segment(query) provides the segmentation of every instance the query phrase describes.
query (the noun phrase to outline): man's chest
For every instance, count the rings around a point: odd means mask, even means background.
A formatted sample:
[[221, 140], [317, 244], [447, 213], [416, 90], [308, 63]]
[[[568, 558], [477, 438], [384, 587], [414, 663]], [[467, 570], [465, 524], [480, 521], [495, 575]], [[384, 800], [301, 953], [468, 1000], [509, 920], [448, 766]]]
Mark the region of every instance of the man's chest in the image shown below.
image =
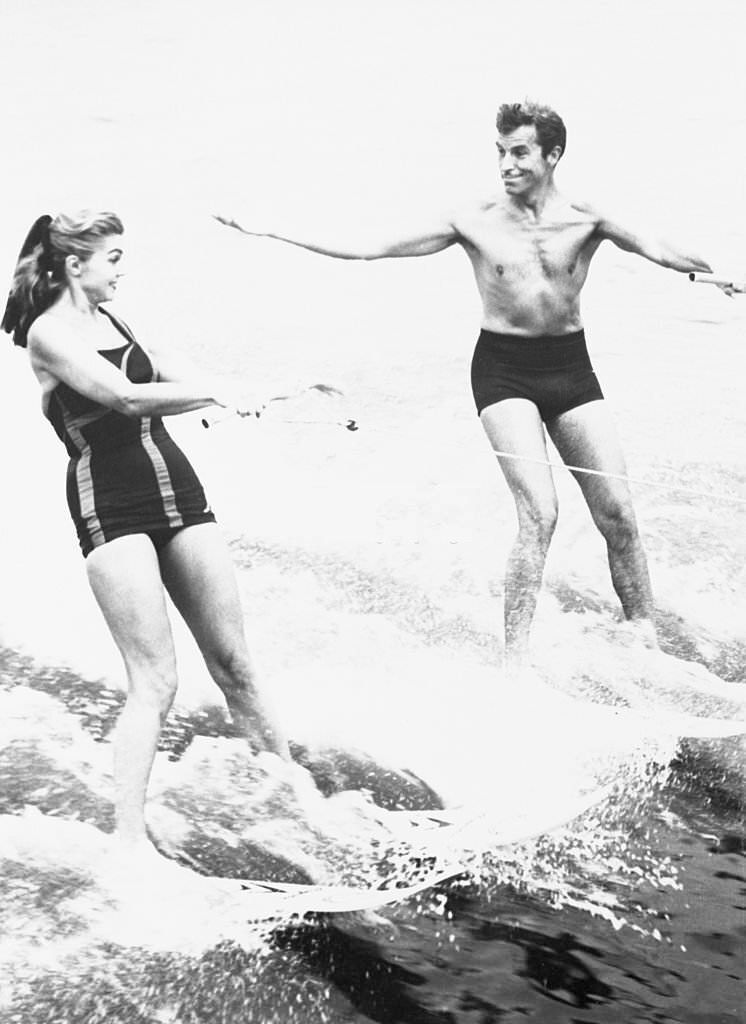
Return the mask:
[[508, 219], [499, 219], [473, 226], [468, 240], [473, 248], [472, 255], [481, 271], [500, 278], [521, 278], [539, 276], [546, 280], [573, 277], [578, 270], [585, 271], [597, 244], [595, 237], [595, 226], [591, 221], [581, 220], [559, 222], [522, 224]]

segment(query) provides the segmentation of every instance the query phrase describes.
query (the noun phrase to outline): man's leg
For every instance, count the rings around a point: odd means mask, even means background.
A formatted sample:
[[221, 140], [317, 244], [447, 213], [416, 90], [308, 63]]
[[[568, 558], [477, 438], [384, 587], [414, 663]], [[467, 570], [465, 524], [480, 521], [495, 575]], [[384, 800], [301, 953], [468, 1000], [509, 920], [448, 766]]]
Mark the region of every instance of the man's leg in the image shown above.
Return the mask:
[[[652, 646], [656, 645], [653, 617], [653, 600], [646, 558], [640, 537], [627, 481], [576, 472], [576, 478], [588, 505], [594, 521], [606, 541], [613, 586], [620, 600], [626, 618], [636, 623], [645, 642]], [[556, 417], [548, 426], [548, 431], [563, 460], [569, 464], [614, 474], [626, 475], [626, 466], [613, 419], [606, 402], [600, 400], [587, 403]]]
[[[518, 534], [509, 556], [505, 576], [504, 610], [506, 658], [513, 664], [519, 663], [525, 654], [542, 578], [548, 548], [555, 528], [557, 516], [557, 498], [551, 472], [547, 466], [525, 461], [497, 457], [515, 501], [518, 520]], [[532, 459], [547, 460], [547, 452], [543, 426], [536, 406], [526, 399], [504, 399], [484, 409], [480, 418], [494, 451], [514, 452]]]
[[85, 561], [89, 582], [125, 664], [128, 681], [128, 695], [113, 736], [116, 827], [119, 840], [128, 845], [138, 845], [146, 840], [144, 809], [147, 786], [161, 728], [172, 702], [177, 686], [174, 650], [157, 557], [151, 541], [143, 534], [116, 539], [94, 550]]
[[171, 597], [197, 642], [211, 675], [223, 694], [234, 722], [256, 749], [276, 753], [285, 760], [290, 760], [288, 743], [279, 725], [270, 714], [258, 689], [256, 673], [245, 639], [243, 615], [233, 565], [227, 545], [215, 522], [188, 527], [179, 531], [162, 550], [160, 556], [162, 576]]

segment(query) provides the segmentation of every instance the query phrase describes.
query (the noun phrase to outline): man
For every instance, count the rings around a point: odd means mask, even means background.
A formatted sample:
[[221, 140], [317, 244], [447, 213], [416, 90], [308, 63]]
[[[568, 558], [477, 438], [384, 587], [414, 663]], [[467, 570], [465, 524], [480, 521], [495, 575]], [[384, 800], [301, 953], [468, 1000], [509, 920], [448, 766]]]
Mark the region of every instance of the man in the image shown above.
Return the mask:
[[519, 531], [507, 564], [504, 605], [506, 655], [511, 663], [519, 665], [525, 653], [548, 549], [557, 519], [557, 497], [547, 459], [545, 429], [566, 464], [613, 475], [575, 474], [594, 521], [606, 541], [612, 581], [627, 619], [636, 624], [644, 641], [654, 647], [653, 603], [647, 566], [626, 481], [624, 460], [609, 410], [588, 357], [578, 301], [593, 256], [604, 239], [664, 267], [683, 272], [711, 272], [705, 259], [677, 250], [667, 242], [637, 234], [590, 205], [563, 197], [554, 184], [554, 171], [565, 149], [566, 133], [562, 119], [548, 107], [529, 102], [501, 105], [497, 117], [497, 148], [504, 193], [470, 205], [413, 233], [366, 243], [320, 242], [247, 228], [228, 218], [217, 219], [246, 233], [274, 238], [329, 256], [346, 259], [425, 256], [459, 243], [471, 260], [483, 307], [482, 329], [472, 361], [472, 387], [480, 419], [491, 443], [498, 456], [516, 505]]

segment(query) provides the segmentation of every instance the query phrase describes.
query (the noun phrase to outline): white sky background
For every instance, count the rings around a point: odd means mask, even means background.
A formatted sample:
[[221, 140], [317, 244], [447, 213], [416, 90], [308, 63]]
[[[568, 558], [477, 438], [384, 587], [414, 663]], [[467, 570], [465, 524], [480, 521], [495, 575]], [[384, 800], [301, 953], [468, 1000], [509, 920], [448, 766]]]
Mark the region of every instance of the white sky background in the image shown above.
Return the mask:
[[[0, 199], [0, 273], [8, 282], [25, 231], [39, 213], [84, 206], [117, 210], [127, 225], [125, 280], [116, 304], [144, 342], [170, 339], [225, 369], [278, 366], [313, 375], [351, 362], [337, 357], [352, 323], [365, 324], [370, 340], [398, 328], [380, 362], [396, 358], [396, 337], [427, 337], [440, 324], [455, 352], [478, 327], [478, 302], [467, 261], [455, 251], [427, 260], [355, 269], [271, 243], [249, 241], [214, 224], [209, 213], [228, 212], [256, 229], [306, 227], [323, 239], [391, 224], [393, 233], [428, 223], [433, 213], [498, 187], [493, 120], [498, 103], [531, 96], [556, 106], [568, 125], [568, 148], [557, 173], [560, 187], [598, 202], [632, 226], [656, 229], [710, 260], [716, 270], [736, 276], [746, 272], [746, 60], [746, 4], [741, 0], [714, 0], [706, 5], [678, 0], [500, 2], [494, 0], [214, 0], [0, 0], [0, 125], [4, 142]], [[746, 303], [700, 289], [683, 292], [679, 281], [608, 246], [598, 255], [585, 295], [585, 310], [609, 306], [610, 264], [635, 271], [672, 314], [739, 319]], [[360, 381], [370, 372], [360, 361]], [[264, 356], [256, 346], [269, 338]], [[609, 337], [603, 320], [597, 335]]]
[[707, 4], [667, 0], [502, 3], [495, 0], [213, 0], [199, 4], [189, 0], [2, 0], [0, 27], [4, 42], [0, 76], [6, 186], [0, 200], [0, 223], [14, 241], [1, 266], [11, 265], [28, 221], [41, 211], [69, 204], [103, 205], [131, 213], [157, 212], [174, 222], [227, 202], [250, 213], [298, 215], [304, 206], [317, 208], [320, 222], [337, 217], [368, 222], [386, 209], [427, 208], [494, 183], [493, 115], [499, 102], [530, 95], [555, 105], [568, 123], [569, 143], [560, 181], [565, 187], [657, 215], [698, 235], [715, 237], [711, 216], [743, 237], [746, 75], [743, 54], [746, 7], [741, 0], [716, 0]]

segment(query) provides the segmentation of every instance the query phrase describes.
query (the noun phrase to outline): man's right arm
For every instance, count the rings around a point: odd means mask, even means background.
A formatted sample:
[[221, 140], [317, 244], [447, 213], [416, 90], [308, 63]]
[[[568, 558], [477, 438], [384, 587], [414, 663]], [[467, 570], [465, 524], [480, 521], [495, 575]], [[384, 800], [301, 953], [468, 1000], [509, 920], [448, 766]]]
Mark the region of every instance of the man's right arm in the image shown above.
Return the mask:
[[272, 231], [252, 230], [234, 219], [214, 214], [216, 220], [245, 234], [273, 239], [291, 244], [324, 255], [345, 260], [371, 260], [395, 257], [413, 257], [434, 254], [447, 248], [460, 239], [460, 234], [452, 221], [446, 218], [410, 232], [403, 232], [395, 235], [382, 232], [374, 236], [352, 240], [342, 238], [332, 239], [312, 239], [299, 232], [284, 234]]

